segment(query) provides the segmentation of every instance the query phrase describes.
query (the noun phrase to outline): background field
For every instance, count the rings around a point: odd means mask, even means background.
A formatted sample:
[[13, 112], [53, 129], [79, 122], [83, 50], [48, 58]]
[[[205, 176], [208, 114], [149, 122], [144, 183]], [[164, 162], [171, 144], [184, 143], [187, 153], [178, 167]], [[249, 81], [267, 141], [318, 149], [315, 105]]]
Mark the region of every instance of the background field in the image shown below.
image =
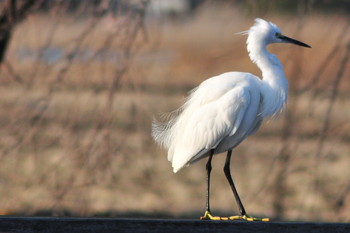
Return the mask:
[[[205, 160], [201, 161], [177, 174], [173, 174], [165, 152], [153, 142], [150, 133], [152, 119], [160, 113], [173, 110], [181, 105], [188, 91], [207, 78], [228, 71], [247, 71], [260, 76], [260, 72], [249, 60], [245, 46], [246, 37], [234, 34], [249, 28], [257, 16], [275, 22], [285, 34], [311, 45], [312, 49], [301, 48], [291, 45], [271, 45], [268, 50], [277, 55], [283, 64], [290, 83], [289, 103], [284, 113], [275, 119], [268, 120], [257, 134], [251, 137], [235, 149], [231, 168], [233, 177], [248, 213], [275, 219], [295, 220], [350, 221], [350, 159], [349, 155], [350, 129], [350, 102], [349, 55], [350, 45], [349, 14], [331, 9], [324, 11], [316, 10], [311, 1], [299, 1], [296, 11], [279, 13], [271, 4], [262, 7], [254, 1], [242, 6], [234, 1], [207, 1], [193, 12], [160, 12], [156, 5], [144, 5], [138, 1], [132, 1], [131, 7], [113, 9], [103, 0], [100, 5], [93, 7], [83, 6], [69, 13], [64, 3], [43, 11], [35, 11], [15, 27], [0, 73], [0, 210], [3, 214], [100, 216], [199, 217], [205, 206]], [[237, 214], [235, 202], [222, 171], [225, 156], [214, 156], [212, 183], [212, 208], [215, 214]]]

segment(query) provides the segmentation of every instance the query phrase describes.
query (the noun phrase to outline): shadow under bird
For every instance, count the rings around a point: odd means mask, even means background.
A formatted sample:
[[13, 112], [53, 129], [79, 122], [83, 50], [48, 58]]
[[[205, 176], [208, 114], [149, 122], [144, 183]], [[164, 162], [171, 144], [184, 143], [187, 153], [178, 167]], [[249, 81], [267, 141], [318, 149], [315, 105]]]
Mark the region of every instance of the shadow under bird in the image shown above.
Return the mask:
[[[276, 56], [267, 51], [266, 46], [273, 43], [289, 43], [305, 47], [312, 48], [306, 44], [283, 35], [278, 27], [274, 24], [258, 18], [249, 30], [240, 34], [248, 34], [247, 43], [247, 48], [250, 58], [259, 68], [262, 72], [262, 79], [252, 74], [243, 72], [229, 72], [207, 79], [191, 92], [183, 106], [168, 115], [166, 122], [160, 122], [154, 121], [152, 127], [152, 135], [155, 141], [168, 150], [168, 159], [171, 163], [175, 173], [184, 167], [188, 166], [205, 157], [209, 157], [206, 165], [207, 177], [207, 191], [206, 210], [201, 219], [220, 220], [230, 220], [243, 219], [249, 221], [269, 221], [269, 218], [255, 218], [247, 214], [236, 189], [230, 173], [230, 164], [232, 149], [239, 145], [244, 139], [256, 132], [265, 118], [273, 116], [281, 112], [287, 100], [288, 82], [285, 76], [282, 65]], [[227, 152], [226, 161], [224, 167], [224, 172], [232, 190], [240, 212], [240, 216], [219, 217], [212, 214], [209, 205], [211, 162], [214, 154], [222, 153]]]

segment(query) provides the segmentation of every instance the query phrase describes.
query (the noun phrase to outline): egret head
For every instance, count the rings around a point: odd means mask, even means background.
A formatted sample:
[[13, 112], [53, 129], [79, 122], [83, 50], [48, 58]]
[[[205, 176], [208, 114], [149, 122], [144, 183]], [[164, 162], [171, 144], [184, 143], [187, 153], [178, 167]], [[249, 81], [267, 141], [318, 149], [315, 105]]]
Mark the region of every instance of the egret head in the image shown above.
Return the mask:
[[271, 23], [259, 18], [257, 18], [256, 20], [255, 18], [255, 23], [246, 33], [248, 34], [248, 38], [247, 43], [250, 44], [250, 43], [259, 44], [266, 46], [267, 44], [274, 43], [290, 43], [301, 46], [310, 48], [312, 47], [304, 43], [288, 37], [284, 36], [281, 31], [275, 24]]

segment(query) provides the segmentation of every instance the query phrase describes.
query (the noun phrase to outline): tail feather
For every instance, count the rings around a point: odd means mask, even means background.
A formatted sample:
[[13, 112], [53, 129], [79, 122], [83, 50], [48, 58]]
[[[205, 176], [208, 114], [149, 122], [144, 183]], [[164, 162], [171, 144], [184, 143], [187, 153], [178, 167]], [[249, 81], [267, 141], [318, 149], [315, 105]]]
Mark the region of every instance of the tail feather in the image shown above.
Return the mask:
[[168, 148], [169, 142], [169, 128], [167, 123], [165, 123], [155, 120], [153, 120], [152, 125], [152, 136], [155, 141], [160, 145], [163, 147]]
[[177, 150], [175, 154], [173, 156], [171, 161], [174, 173], [178, 172], [179, 170], [192, 164], [203, 158], [207, 157], [209, 154], [210, 149], [204, 149], [200, 151], [194, 156], [193, 155], [194, 153], [190, 151], [185, 149], [186, 150]]
[[183, 109], [182, 110], [182, 107], [170, 113], [163, 113], [160, 115], [161, 121], [154, 119], [152, 123], [152, 136], [155, 141], [160, 145], [168, 150], [171, 145], [172, 140], [174, 131], [174, 127], [177, 121], [179, 116]]

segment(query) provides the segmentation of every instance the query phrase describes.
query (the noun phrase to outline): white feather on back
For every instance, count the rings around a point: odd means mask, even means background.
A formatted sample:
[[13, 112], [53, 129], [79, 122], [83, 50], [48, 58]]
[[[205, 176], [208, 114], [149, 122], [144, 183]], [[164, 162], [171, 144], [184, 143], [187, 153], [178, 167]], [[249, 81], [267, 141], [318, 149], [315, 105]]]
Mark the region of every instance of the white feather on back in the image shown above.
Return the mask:
[[153, 134], [158, 142], [168, 149], [168, 160], [172, 162], [173, 167], [175, 171], [205, 155], [207, 151], [215, 148], [225, 137], [235, 135], [240, 126], [250, 102], [250, 88], [259, 86], [253, 82], [261, 82], [258, 78], [247, 73], [231, 72], [214, 77], [203, 82], [190, 96], [187, 101], [181, 109], [181, 114], [169, 120], [168, 123], [162, 126], [165, 131], [159, 131], [159, 125], [154, 129]]

